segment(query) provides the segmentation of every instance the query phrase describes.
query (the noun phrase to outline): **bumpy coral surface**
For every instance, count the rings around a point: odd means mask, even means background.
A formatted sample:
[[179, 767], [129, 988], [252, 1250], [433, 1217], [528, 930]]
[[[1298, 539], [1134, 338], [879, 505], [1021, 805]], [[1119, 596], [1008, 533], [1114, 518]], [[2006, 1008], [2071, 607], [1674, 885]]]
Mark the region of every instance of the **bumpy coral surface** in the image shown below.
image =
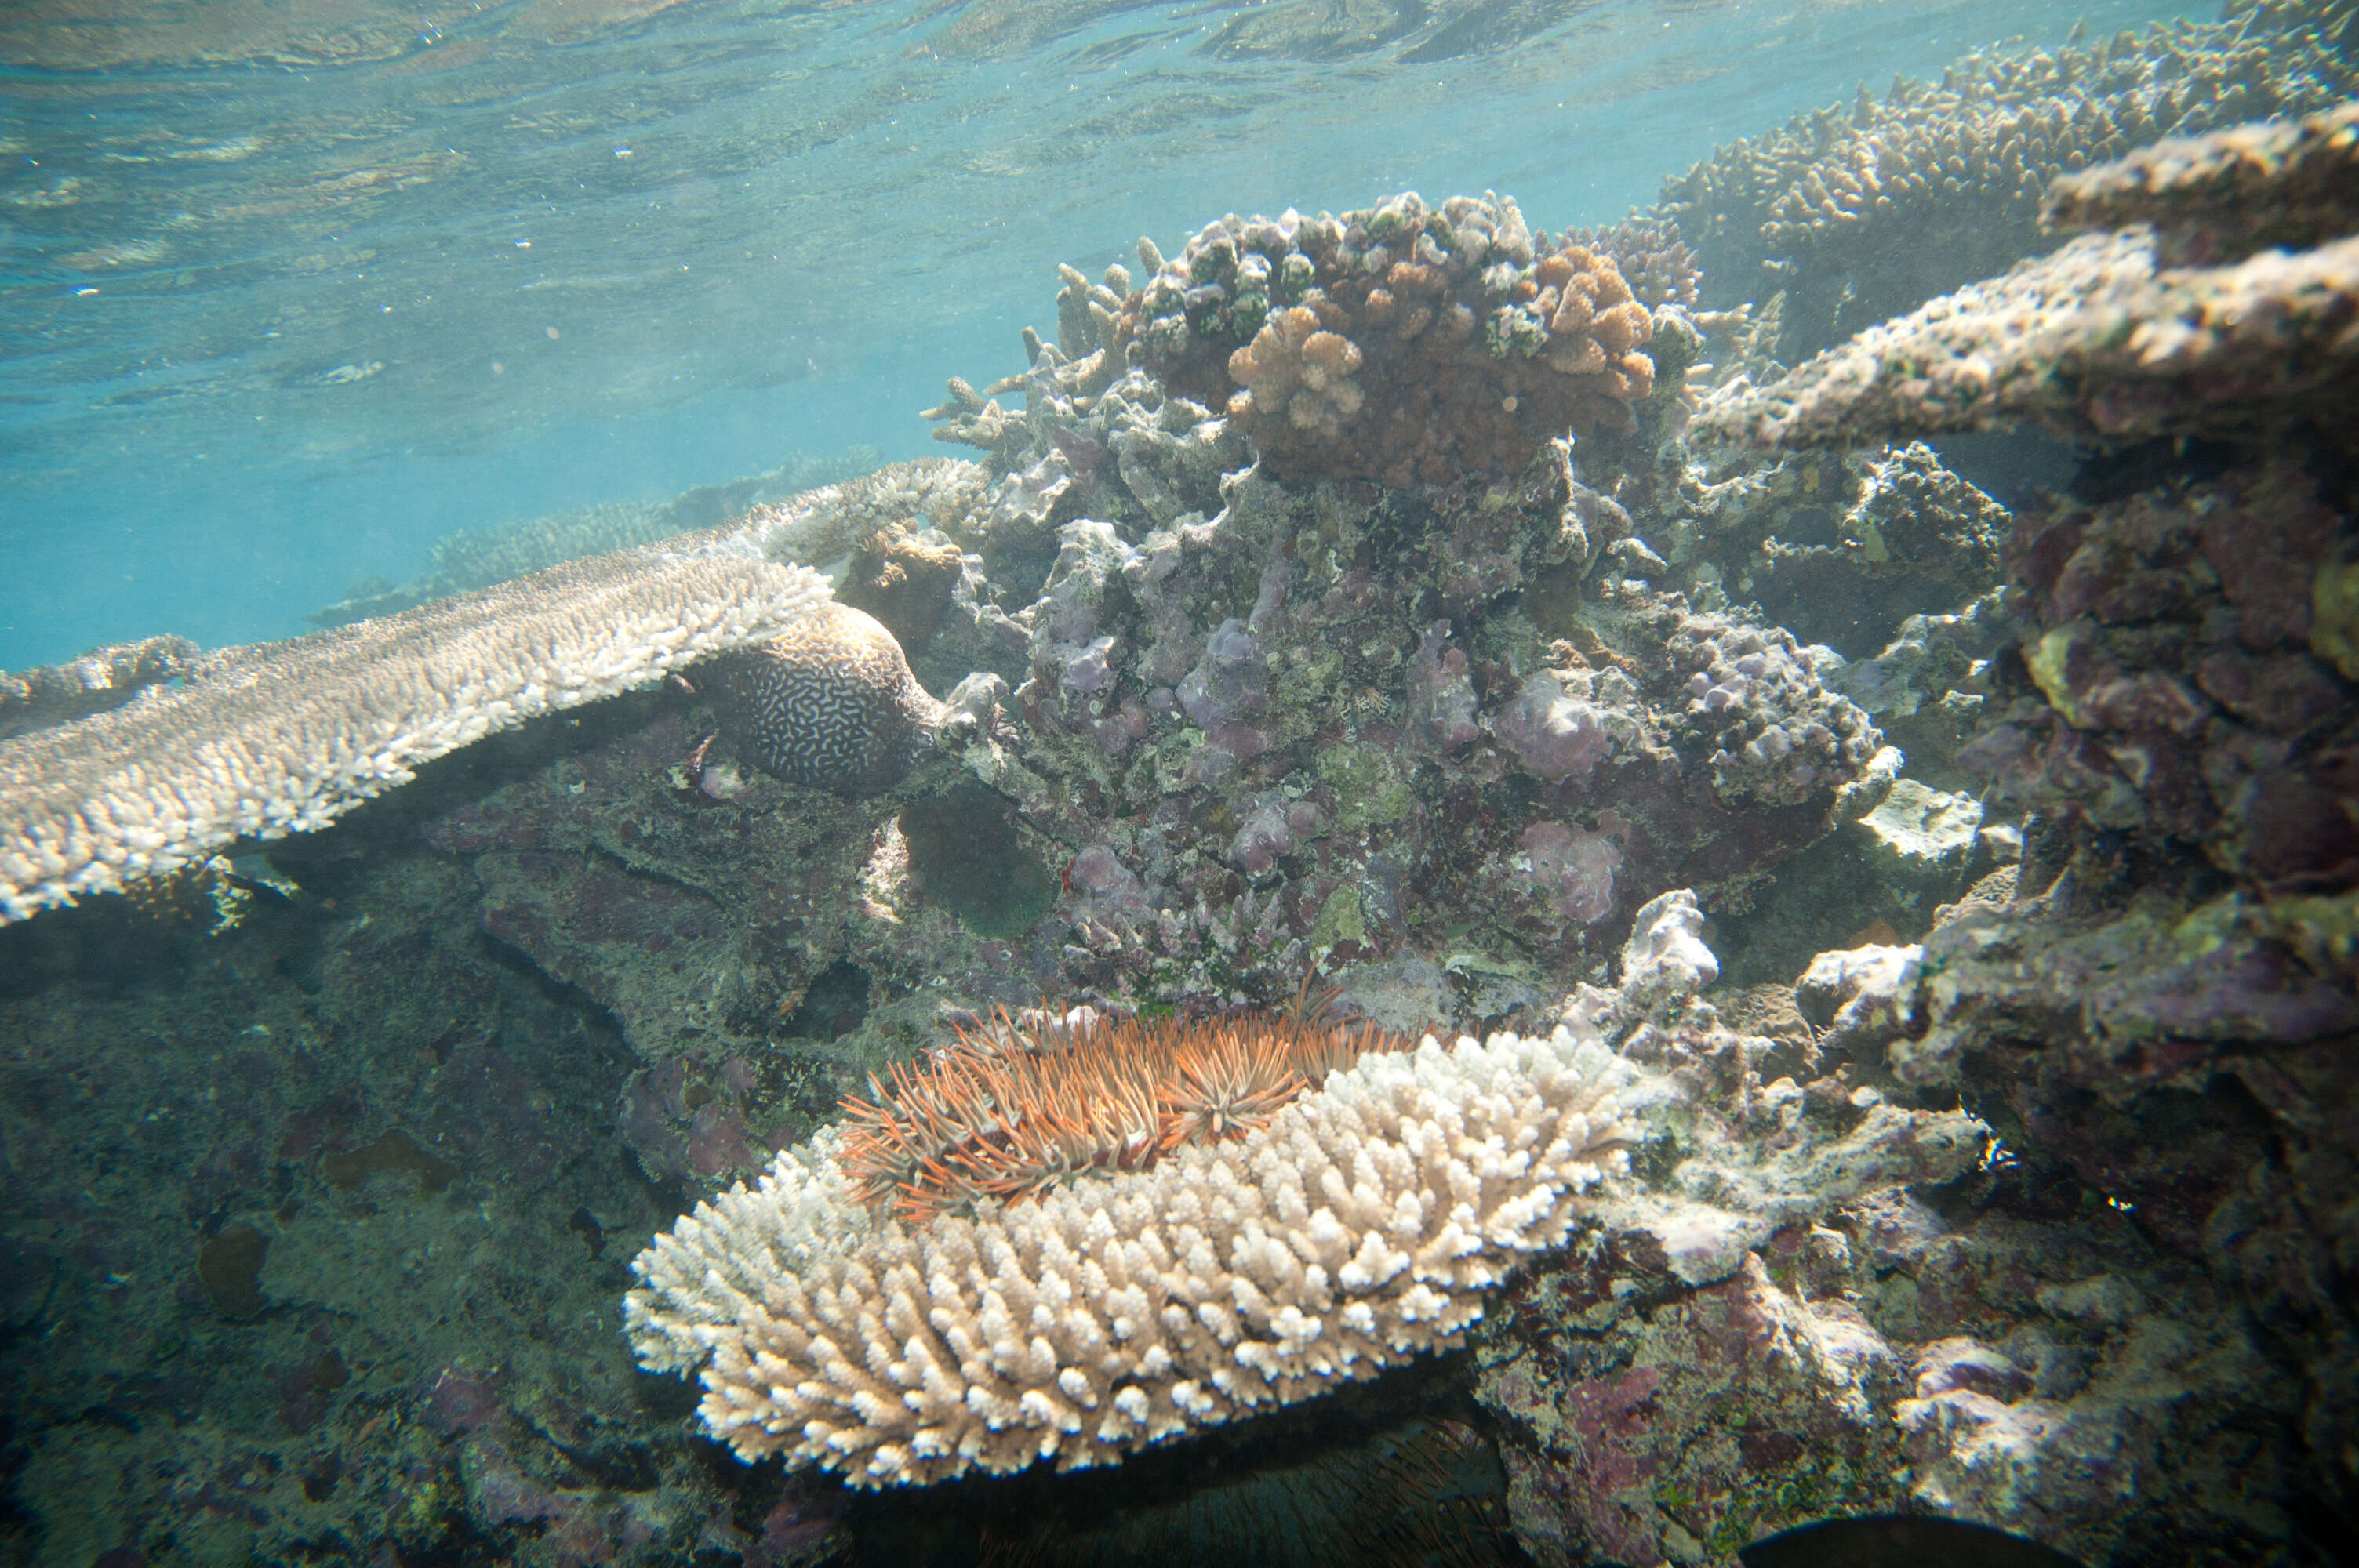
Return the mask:
[[1555, 247], [1528, 230], [1512, 200], [1455, 198], [1431, 210], [1413, 193], [1340, 217], [1228, 218], [1205, 227], [1126, 303], [1118, 339], [1142, 344], [1147, 362], [1180, 393], [1228, 412], [1280, 475], [1361, 478], [1396, 485], [1448, 483], [1464, 475], [1506, 477], [1520, 471], [1550, 436], [1620, 428], [1653, 388], [1654, 363], [1643, 351], [1652, 322], [1610, 257], [1571, 241]]
[[873, 615], [831, 601], [799, 621], [786, 633], [723, 663], [713, 675], [723, 692], [724, 733], [749, 762], [789, 782], [857, 795], [874, 793], [897, 783], [930, 741], [942, 707], [917, 684], [897, 641]]
[[739, 1185], [677, 1225], [639, 1258], [625, 1315], [642, 1361], [658, 1370], [702, 1370], [705, 1425], [746, 1459], [778, 1453], [868, 1487], [928, 1482], [1052, 1461], [1061, 1469], [1111, 1463], [1139, 1448], [1331, 1390], [1397, 1361], [1456, 1344], [1517, 1260], [1565, 1238], [1581, 1196], [1619, 1166], [1627, 1069], [1590, 1035], [1565, 1030], [1529, 1041], [1507, 1034], [1363, 1057], [1237, 1142], [1190, 1145], [1156, 1168], [1053, 1187], [1033, 1202], [912, 1224], [874, 1216], [834, 1129], [781, 1154], [756, 1190]]
[[2152, 235], [2138, 229], [2082, 238], [1987, 283], [1973, 285], [1826, 351], [1766, 388], [1739, 387], [1707, 408], [1698, 426], [1704, 434], [1767, 445], [1844, 443], [1880, 434], [1908, 437], [2037, 423], [2068, 437], [2121, 441], [2195, 430], [2262, 432], [2302, 409], [2346, 409], [2359, 372], [2346, 326], [2359, 311], [2359, 240], [2342, 239], [2299, 253], [2271, 251], [2221, 268], [2158, 269]]
[[2359, 102], [2293, 121], [2275, 120], [2239, 126], [2201, 137], [2169, 139], [2114, 162], [2056, 179], [2041, 211], [2044, 224], [2065, 231], [2123, 227], [2133, 222], [2158, 222], [2166, 232], [2167, 258], [2174, 264], [2212, 262], [2242, 257], [2268, 247], [2305, 248], [2348, 230], [2359, 207]]
[[1765, 137], [1738, 142], [1665, 184], [1661, 207], [1738, 299], [1755, 287], [1788, 290], [1780, 352], [1797, 358], [2045, 247], [2036, 222], [2049, 179], [2173, 135], [2182, 136], [2269, 115], [2321, 111], [2359, 86], [2359, 75], [2333, 43], [2330, 5], [2255, 6], [2215, 24], [2180, 22], [2044, 51], [1995, 49], [1961, 58], [1937, 82], [1899, 78], [1881, 99], [1863, 88], [1854, 106], [1815, 110]]

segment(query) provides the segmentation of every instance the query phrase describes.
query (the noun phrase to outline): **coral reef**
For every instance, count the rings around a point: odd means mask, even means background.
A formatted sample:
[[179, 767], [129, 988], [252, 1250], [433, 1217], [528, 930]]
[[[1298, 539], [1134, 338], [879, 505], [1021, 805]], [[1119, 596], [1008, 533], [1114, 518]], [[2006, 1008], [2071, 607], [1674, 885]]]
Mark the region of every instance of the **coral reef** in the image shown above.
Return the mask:
[[2359, 734], [2351, 675], [2334, 661], [2332, 620], [2321, 618], [2318, 583], [2328, 583], [2354, 543], [2348, 500], [2323, 491], [2315, 467], [2281, 453], [2193, 486], [2153, 488], [2094, 505], [2061, 500], [2020, 514], [2014, 553], [2023, 632], [2006, 700], [1959, 759], [2043, 812], [2075, 812], [2109, 829], [2136, 828], [2200, 843], [2213, 864], [2253, 890], [2272, 893], [2341, 892], [2359, 884], [2359, 779], [2350, 760]]
[[[2334, 421], [2351, 410], [2354, 377], [2348, 324], [2359, 308], [2359, 202], [2347, 171], [2348, 115], [2327, 114], [2284, 132], [2243, 127], [2178, 144], [2139, 164], [2104, 166], [2059, 189], [2059, 213], [2101, 219], [2128, 192], [2152, 224], [2079, 237], [2059, 250], [1864, 332], [1762, 388], [1738, 380], [1721, 389], [1697, 423], [1699, 435], [1767, 446], [1812, 445], [2034, 424], [2060, 435], [2117, 446], [2163, 435], [2263, 436], [2299, 419]], [[2220, 239], [2222, 222], [2309, 243], [2310, 249], [2258, 251]]]
[[1767, 466], [1745, 460], [1725, 473], [1700, 466], [1684, 476], [1669, 546], [1680, 565], [1711, 564], [1711, 582], [1737, 601], [1757, 603], [1769, 622], [1860, 660], [1885, 648], [1909, 614], [1949, 610], [1998, 586], [2011, 519], [2004, 506], [1949, 469], [1930, 447], [1916, 441], [1903, 447], [1864, 449], [1839, 459], [1806, 452], [1782, 452]]
[[1278, 475], [1296, 480], [1329, 475], [1404, 485], [1516, 476], [1554, 435], [1624, 428], [1654, 385], [1655, 365], [1643, 351], [1652, 322], [1610, 257], [1571, 241], [1555, 247], [1528, 230], [1512, 200], [1455, 198], [1432, 210], [1411, 192], [1340, 217], [1228, 218], [1205, 227], [1125, 301], [1114, 342], [1141, 344], [1147, 365], [1183, 395], [1228, 413]]
[[2063, 231], [2115, 229], [2141, 222], [2158, 223], [2167, 265], [2212, 265], [2270, 248], [2304, 249], [2347, 231], [2359, 206], [2359, 102], [2293, 121], [2276, 120], [2240, 126], [2199, 138], [2172, 138], [2114, 162], [2055, 179], [2040, 213], [2044, 227]]
[[[2077, 1221], [1971, 1119], [1917, 1110], [1859, 1080], [1878, 1076], [1876, 1043], [1899, 1037], [1917, 995], [1945, 992], [1913, 948], [1824, 956], [1802, 988], [1806, 1009], [1843, 999], [1832, 1030], [1808, 1050], [1742, 1032], [1691, 998], [1712, 969], [1674, 964], [1645, 1011], [1586, 1000], [1625, 1058], [1668, 1076], [1671, 1091], [1647, 1109], [1644, 1167], [1670, 1176], [1621, 1185], [1594, 1206], [1586, 1240], [1512, 1286], [1475, 1336], [1478, 1398], [1500, 1418], [1516, 1540], [1538, 1563], [1723, 1561], [1747, 1541], [1832, 1513], [1928, 1510], [2030, 1532], [2090, 1562], [2126, 1562], [2165, 1548], [2187, 1560], [2230, 1562], [2272, 1550], [2289, 1528], [2280, 1498], [2299, 1462], [2285, 1422], [2298, 1393], [2227, 1304], [2232, 1291], [2142, 1238], [2125, 1204]], [[1772, 1061], [1818, 1076], [1772, 1078]], [[1988, 953], [1987, 937], [1949, 949]]]
[[[1908, 634], [1837, 683], [1881, 708], [1894, 676], [1965, 665], [1982, 711], [1946, 760], [2034, 813], [2020, 832], [2020, 857], [1940, 910], [1921, 944], [1870, 946], [1813, 962], [1797, 998], [1824, 1054], [1913, 1092], [1953, 1087], [1993, 1120], [2021, 1174], [1995, 1173], [1998, 1187], [2033, 1182], [2125, 1217], [2147, 1258], [2091, 1283], [2029, 1268], [2049, 1282], [2009, 1315], [2097, 1324], [2112, 1366], [2061, 1400], [1942, 1350], [1920, 1352], [1915, 1397], [1895, 1407], [1919, 1499], [2006, 1518], [2037, 1486], [2062, 1544], [2101, 1562], [2154, 1552], [2155, 1526], [2047, 1478], [2049, 1444], [2113, 1454], [2173, 1521], [2170, 1551], [2235, 1562], [2275, 1550], [2296, 1528], [2278, 1509], [2348, 1520], [2359, 1505], [2348, 1435], [2359, 1427], [2351, 1313], [2322, 1282], [2352, 1248], [2348, 1205], [2329, 1195], [2354, 1167], [2341, 1054], [2359, 1019], [2350, 903], [2359, 873], [2346, 565], [2353, 552], [2346, 333], [2352, 222], [2341, 116], [2176, 143], [2059, 186], [2058, 211], [2088, 222], [2136, 216], [2156, 225], [2087, 239], [1833, 351], [1767, 392], [1734, 391], [1735, 427], [1787, 439], [1861, 438], [2024, 416], [2100, 445], [2069, 494], [2032, 497], [2016, 510], [2005, 555], [2006, 590], [1957, 616], [1912, 620]], [[2274, 1478], [2261, 1489], [2192, 1455], [2231, 1444], [2215, 1414], [2223, 1381], [2247, 1379], [2287, 1436], [2243, 1464]], [[2253, 1345], [2194, 1335], [2218, 1310], [2229, 1301], [2254, 1324]], [[2201, 1398], [2165, 1416], [2151, 1390], [2193, 1368]], [[2251, 252], [2266, 236], [2318, 248]], [[2020, 1236], [2066, 1256], [2061, 1237]]]
[[1029, 1202], [909, 1222], [875, 1217], [834, 1128], [780, 1155], [756, 1190], [738, 1185], [684, 1218], [635, 1262], [642, 1283], [625, 1300], [630, 1336], [643, 1363], [656, 1370], [701, 1371], [704, 1424], [745, 1459], [778, 1453], [867, 1487], [940, 1481], [974, 1469], [999, 1474], [1053, 1460], [1060, 1470], [1112, 1463], [1139, 1448], [1316, 1395], [1416, 1355], [1456, 1344], [1518, 1259], [1562, 1241], [1582, 1195], [1618, 1167], [1627, 1069], [1595, 1042], [1565, 1029], [1530, 1041], [1509, 1034], [1362, 1056], [1234, 1142], [1187, 1145], [1154, 1167], [1051, 1186]]
[[0, 1215], [10, 1507], [0, 1555], [31, 1563], [411, 1559], [511, 1551], [538, 1564], [678, 1560], [737, 1538], [736, 1510], [758, 1521], [777, 1498], [759, 1482], [734, 1498], [647, 1406], [613, 1323], [625, 1247], [675, 1209], [619, 1158], [612, 1099], [633, 1061], [599, 1010], [565, 1000], [470, 936], [478, 894], [438, 856], [354, 852], [360, 832], [409, 839], [425, 783], [275, 849], [288, 894], [263, 890], [233, 932], [155, 926], [124, 901], [92, 901], [0, 930], [0, 1027], [12, 1044], [0, 1070], [0, 1137], [9, 1152], [9, 1197]]
[[[583, 1564], [1152, 1557], [1715, 1564], [1765, 1533], [1838, 1512], [1903, 1511], [2000, 1524], [2091, 1563], [2308, 1563], [2359, 1515], [2351, 1040], [2359, 1030], [2359, 545], [2350, 519], [2348, 124], [2337, 117], [2176, 142], [2057, 187], [2059, 222], [2151, 225], [2086, 238], [1785, 376], [1776, 354], [1980, 252], [2038, 244], [2017, 222], [2049, 165], [2250, 103], [2320, 106], [2342, 25], [2293, 3], [2041, 56], [1995, 55], [1769, 143], [1752, 198], [1724, 155], [1693, 207], [1549, 243], [1497, 198], [1209, 226], [1178, 259], [1060, 275], [1055, 343], [1027, 332], [1016, 374], [952, 383], [936, 434], [978, 450], [782, 498], [713, 533], [268, 652], [230, 650], [118, 708], [0, 742], [8, 812], [83, 787], [76, 747], [216, 711], [337, 769], [304, 832], [154, 847], [123, 809], [83, 813], [75, 870], [0, 874], [18, 904], [1, 936], [0, 1553], [61, 1564], [341, 1559]], [[410, 669], [589, 663], [583, 697], [444, 679], [387, 731], [349, 731], [335, 648]], [[1741, 312], [1690, 309], [1697, 252], [1741, 292], [1774, 219], [1785, 293]], [[2013, 419], [2086, 442], [2077, 470], [1946, 436]], [[425, 724], [456, 753], [393, 789], [349, 773]], [[152, 858], [128, 897], [46, 908], [107, 880], [112, 844]], [[1422, 395], [1438, 437], [1382, 454], [1365, 439]], [[723, 615], [701, 572], [777, 594]], [[569, 582], [601, 623], [549, 640]], [[1885, 266], [1858, 236], [1921, 229]], [[434, 630], [505, 605], [476, 643]]]
[[1995, 49], [1962, 57], [1935, 83], [1898, 77], [1881, 99], [1863, 86], [1855, 105], [1802, 114], [1767, 137], [1739, 141], [1665, 184], [1658, 211], [1676, 224], [1734, 303], [1757, 287], [1785, 291], [1778, 354], [1794, 361], [2046, 247], [2037, 222], [2050, 179], [2156, 142], [2261, 118], [2319, 112], [2359, 88], [2359, 75], [2337, 44], [2332, 5], [2236, 6], [2219, 23], [2174, 22], [2048, 50]]
[[1562, 244], [1584, 247], [1613, 262], [1635, 298], [1652, 311], [1669, 304], [1692, 311], [1700, 307], [1702, 269], [1695, 252], [1683, 240], [1675, 222], [1667, 217], [1634, 211], [1619, 223], [1598, 229], [1576, 228], [1564, 232]]
[[61, 723], [124, 705], [153, 685], [193, 676], [201, 657], [198, 645], [184, 637], [164, 635], [92, 648], [64, 665], [42, 666], [15, 673], [0, 671], [0, 739]]

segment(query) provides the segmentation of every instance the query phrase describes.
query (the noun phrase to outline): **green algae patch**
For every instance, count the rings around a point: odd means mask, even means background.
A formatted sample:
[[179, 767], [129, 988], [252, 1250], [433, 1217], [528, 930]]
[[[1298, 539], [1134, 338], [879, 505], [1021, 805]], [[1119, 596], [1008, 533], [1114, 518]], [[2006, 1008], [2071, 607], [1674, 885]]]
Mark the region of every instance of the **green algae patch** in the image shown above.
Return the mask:
[[2312, 581], [2311, 650], [2333, 665], [2345, 678], [2359, 682], [2359, 562], [2330, 562], [2320, 567]]
[[1315, 766], [1320, 781], [1334, 791], [1336, 798], [1335, 827], [1349, 832], [1402, 820], [1412, 813], [1417, 801], [1408, 783], [1371, 749], [1344, 745], [1321, 752]]
[[2082, 628], [2078, 622], [2049, 630], [2026, 654], [2026, 664], [2034, 680], [2052, 707], [2077, 729], [2091, 728], [2088, 719], [2073, 701], [2069, 676], [2070, 661]]
[[1345, 941], [1364, 945], [1366, 939], [1364, 906], [1358, 888], [1350, 882], [1337, 886], [1323, 903], [1308, 938], [1315, 963], [1321, 962]]

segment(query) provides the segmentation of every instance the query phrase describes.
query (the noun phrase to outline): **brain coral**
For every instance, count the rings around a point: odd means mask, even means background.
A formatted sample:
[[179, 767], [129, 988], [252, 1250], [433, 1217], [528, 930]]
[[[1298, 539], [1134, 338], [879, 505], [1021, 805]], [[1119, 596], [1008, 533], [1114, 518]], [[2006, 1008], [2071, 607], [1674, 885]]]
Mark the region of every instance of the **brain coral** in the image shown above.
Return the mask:
[[1649, 395], [1656, 368], [1644, 351], [1652, 321], [1610, 257], [1580, 243], [1554, 245], [1529, 230], [1510, 199], [1457, 197], [1432, 210], [1412, 192], [1341, 217], [1227, 218], [1209, 225], [1127, 299], [1116, 330], [1180, 394], [1228, 410], [1282, 478], [1342, 477], [1400, 485], [1449, 483], [1464, 475], [1503, 477], [1519, 471], [1549, 438], [1629, 426], [1630, 406]]
[[682, 1219], [636, 1259], [625, 1321], [639, 1359], [653, 1370], [701, 1371], [703, 1423], [746, 1460], [783, 1453], [790, 1465], [837, 1470], [856, 1487], [919, 1484], [1052, 1462], [1061, 1470], [1112, 1463], [1149, 1445], [1324, 1392], [1430, 1350], [1455, 1346], [1520, 1259], [1565, 1240], [1582, 1195], [1621, 1168], [1633, 1072], [1591, 1029], [1493, 1037], [1363, 1055], [1238, 1141], [1189, 1144], [1152, 1167], [1082, 1179], [1013, 1206], [988, 1202], [918, 1225], [872, 1207], [837, 1127], [780, 1154], [755, 1190], [740, 1184]]
[[883, 624], [861, 611], [830, 600], [793, 624], [785, 633], [723, 664], [719, 682], [724, 731], [747, 761], [790, 783], [865, 795], [891, 786], [929, 742], [942, 709], [912, 676], [899, 643]]

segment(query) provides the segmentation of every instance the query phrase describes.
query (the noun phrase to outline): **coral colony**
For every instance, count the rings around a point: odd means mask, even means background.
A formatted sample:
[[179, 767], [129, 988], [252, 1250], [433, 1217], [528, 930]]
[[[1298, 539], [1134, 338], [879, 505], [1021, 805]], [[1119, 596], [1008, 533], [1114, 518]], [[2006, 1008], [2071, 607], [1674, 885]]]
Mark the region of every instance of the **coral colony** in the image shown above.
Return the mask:
[[646, 517], [563, 516], [497, 545], [533, 571], [282, 643], [203, 652], [161, 637], [0, 680], [0, 1128], [23, 1214], [5, 1240], [16, 1505], [55, 1561], [805, 1562], [851, 1551], [1056, 1561], [1251, 1552], [1319, 1520], [1295, 1558], [1702, 1563], [1831, 1516], [1906, 1514], [2000, 1528], [2083, 1561], [2292, 1563], [2359, 1514], [2359, 1324], [2348, 1297], [2359, 967], [2358, 111], [2344, 20], [2275, 0], [2210, 23], [1985, 56], [1716, 152], [1624, 226], [1550, 235], [1499, 194], [1217, 220], [1132, 268], [1061, 269], [1055, 341], [1027, 332], [1021, 368], [929, 412], [966, 459], [886, 465], [650, 538]]

